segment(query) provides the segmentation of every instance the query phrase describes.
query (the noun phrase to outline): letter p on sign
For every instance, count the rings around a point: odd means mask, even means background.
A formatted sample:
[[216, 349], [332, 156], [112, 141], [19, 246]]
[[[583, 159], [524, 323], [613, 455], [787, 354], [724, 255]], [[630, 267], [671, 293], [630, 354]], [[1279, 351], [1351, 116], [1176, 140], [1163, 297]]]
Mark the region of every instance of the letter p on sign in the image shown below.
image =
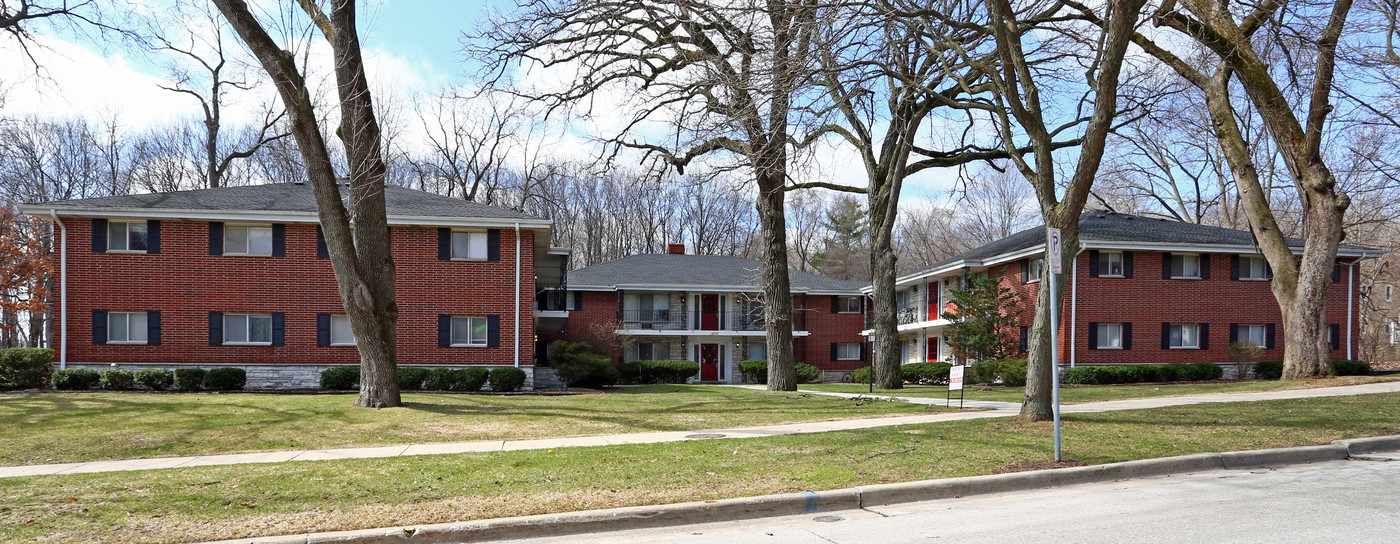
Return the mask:
[[1049, 228], [1047, 238], [1047, 250], [1051, 274], [1062, 274], [1061, 253], [1061, 231], [1057, 228]]

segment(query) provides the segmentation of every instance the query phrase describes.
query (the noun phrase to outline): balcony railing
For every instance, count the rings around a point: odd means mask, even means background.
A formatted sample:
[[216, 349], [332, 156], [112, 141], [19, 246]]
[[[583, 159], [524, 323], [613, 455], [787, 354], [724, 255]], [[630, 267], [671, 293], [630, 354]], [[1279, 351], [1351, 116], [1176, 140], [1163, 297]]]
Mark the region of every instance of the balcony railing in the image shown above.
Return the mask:
[[907, 308], [903, 308], [898, 310], [897, 314], [898, 324], [903, 325], [914, 323], [920, 321], [920, 315], [919, 308], [915, 307], [911, 307]]
[[[767, 329], [766, 322], [761, 311], [755, 312], [728, 311], [687, 315], [685, 311], [664, 310], [626, 310], [618, 312], [618, 319], [621, 329], [630, 330], [650, 330], [671, 331], [694, 330], [734, 331], [763, 331]], [[799, 312], [793, 320], [793, 331], [805, 331], [805, 316]]]

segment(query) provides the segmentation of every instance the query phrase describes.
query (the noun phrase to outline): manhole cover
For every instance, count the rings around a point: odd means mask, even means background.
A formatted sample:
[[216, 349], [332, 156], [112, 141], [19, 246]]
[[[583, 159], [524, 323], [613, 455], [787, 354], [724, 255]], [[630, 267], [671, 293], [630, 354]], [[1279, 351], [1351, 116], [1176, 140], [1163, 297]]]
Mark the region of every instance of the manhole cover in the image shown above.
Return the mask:
[[846, 519], [842, 516], [832, 515], [826, 515], [813, 518], [813, 521], [827, 523], [831, 523], [844, 521]]
[[688, 435], [684, 438], [693, 439], [707, 439], [724, 438], [726, 435], [720, 434], [704, 433], [706, 434], [696, 434]]

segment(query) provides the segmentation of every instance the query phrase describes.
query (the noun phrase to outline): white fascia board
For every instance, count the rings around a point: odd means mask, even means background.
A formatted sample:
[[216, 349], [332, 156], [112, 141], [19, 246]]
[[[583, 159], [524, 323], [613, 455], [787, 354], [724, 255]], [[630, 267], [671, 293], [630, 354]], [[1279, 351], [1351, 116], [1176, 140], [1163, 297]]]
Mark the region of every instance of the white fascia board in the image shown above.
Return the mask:
[[[81, 208], [47, 207], [32, 205], [23, 205], [20, 211], [40, 218], [48, 217], [51, 211], [61, 216], [77, 216], [115, 218], [207, 220], [224, 221], [253, 221], [299, 223], [318, 223], [320, 218], [313, 212], [242, 210], [234, 211], [122, 208]], [[552, 226], [552, 221], [535, 218], [486, 218], [389, 215], [388, 225], [423, 226], [511, 228], [518, 224], [522, 228], [549, 230]]]
[[[1083, 250], [1113, 250], [1206, 253], [1249, 254], [1260, 254], [1257, 248], [1251, 245], [1203, 244], [1166, 243], [1162, 242], [1125, 242], [1092, 240], [1080, 242]], [[1369, 251], [1362, 249], [1353, 249], [1339, 248], [1337, 256], [1364, 258], [1372, 258], [1381, 256], [1379, 252]], [[1302, 247], [1290, 247], [1291, 252], [1297, 255], [1302, 254]]]

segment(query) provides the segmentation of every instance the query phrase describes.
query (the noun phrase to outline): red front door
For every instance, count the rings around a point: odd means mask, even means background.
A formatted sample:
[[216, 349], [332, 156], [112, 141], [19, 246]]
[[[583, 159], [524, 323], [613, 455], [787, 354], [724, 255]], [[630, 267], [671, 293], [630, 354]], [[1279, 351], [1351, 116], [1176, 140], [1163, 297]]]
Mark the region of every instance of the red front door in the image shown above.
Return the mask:
[[927, 340], [927, 362], [939, 362], [939, 339], [936, 337], [932, 337]]
[[701, 369], [700, 376], [702, 381], [717, 381], [719, 378], [718, 374], [719, 366], [719, 344], [701, 344], [700, 349], [700, 357]]
[[701, 330], [719, 330], [719, 295], [701, 295]]
[[941, 314], [938, 298], [939, 285], [935, 283], [927, 285], [928, 295], [928, 315], [927, 320], [932, 321], [939, 319]]

